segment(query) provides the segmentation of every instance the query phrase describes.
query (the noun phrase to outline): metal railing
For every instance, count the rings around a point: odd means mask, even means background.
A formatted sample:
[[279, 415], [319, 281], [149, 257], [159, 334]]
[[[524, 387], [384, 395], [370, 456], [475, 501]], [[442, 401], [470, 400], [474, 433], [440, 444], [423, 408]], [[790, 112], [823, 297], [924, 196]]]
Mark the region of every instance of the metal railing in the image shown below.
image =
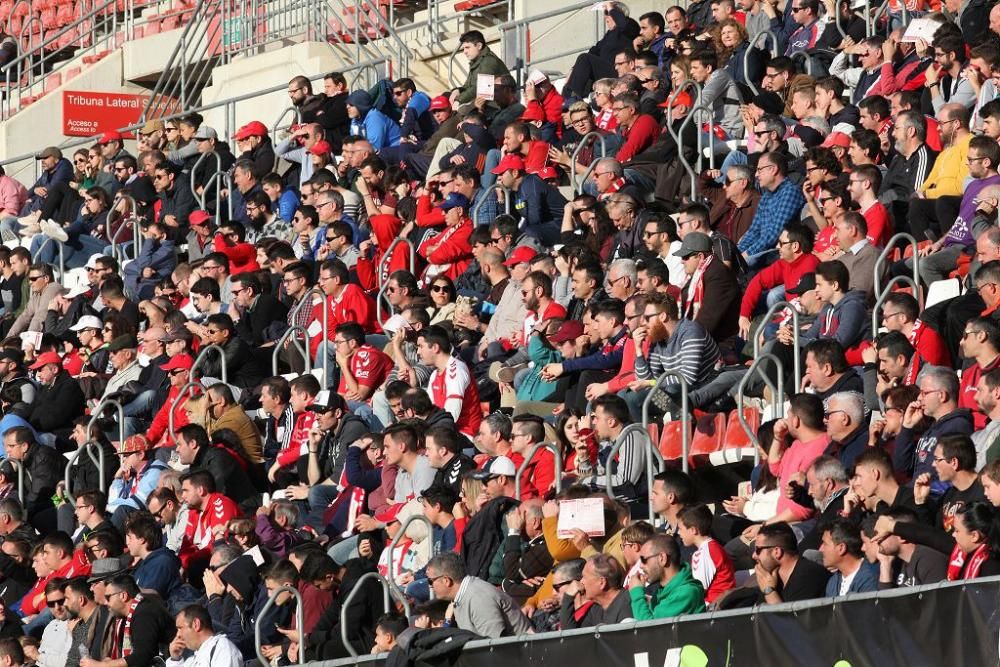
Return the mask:
[[768, 309], [754, 333], [753, 344], [755, 358], [759, 356], [763, 331], [774, 315], [782, 308], [789, 310], [792, 314], [793, 344], [793, 372], [797, 389], [801, 384], [802, 376], [800, 356], [800, 316], [798, 311], [787, 301], [782, 300], [774, 304]]
[[[180, 403], [190, 391], [202, 388], [201, 382], [191, 379], [183, 386], [171, 403], [168, 415], [168, 432], [172, 442], [176, 443], [177, 439], [174, 414]], [[194, 397], [193, 392], [191, 397]]]
[[[386, 578], [376, 572], [370, 572], [359, 577], [341, 607], [340, 618], [341, 639], [345, 648], [350, 654], [352, 658], [358, 658], [359, 655], [350, 642], [348, 635], [349, 625], [347, 615], [350, 605], [361, 590], [364, 583], [370, 579], [378, 579], [383, 589], [383, 611], [388, 614], [392, 609], [390, 597], [390, 585]], [[404, 604], [407, 618], [410, 614], [408, 604]], [[260, 654], [258, 650], [258, 658], [264, 658]], [[264, 660], [262, 664], [271, 664]]]
[[221, 379], [223, 383], [228, 384], [228, 363], [226, 358], [224, 349], [220, 346], [216, 344], [212, 344], [202, 348], [200, 352], [194, 361], [190, 374], [193, 380], [196, 369], [201, 371], [201, 367], [211, 351], [218, 354], [220, 363]]
[[[897, 243], [905, 241], [912, 248], [913, 270], [913, 282], [922, 293], [919, 269], [920, 258], [919, 245], [915, 237], [907, 233], [901, 232], [893, 235], [886, 244], [873, 266], [874, 294], [879, 295], [884, 291], [881, 285], [883, 276], [885, 272], [885, 263]], [[922, 303], [922, 294], [915, 293], [914, 297]]]
[[768, 29], [757, 32], [749, 41], [749, 46], [744, 53], [743, 62], [744, 82], [755, 95], [759, 94], [759, 90], [748, 75], [749, 59], [752, 49], [757, 48], [761, 37], [764, 37], [764, 44], [766, 45], [769, 37], [771, 46], [771, 54], [773, 59], [779, 55], [778, 51], [779, 45], [778, 38], [774, 32]]
[[[748, 424], [744, 413], [745, 395], [746, 386], [752, 376], [757, 373], [771, 390], [777, 413], [784, 414], [784, 381], [783, 366], [781, 360], [773, 354], [767, 353], [757, 355], [747, 372], [739, 381], [737, 393], [737, 414], [739, 422], [750, 441], [754, 446], [754, 465], [759, 464], [760, 456], [760, 444], [756, 435]], [[763, 360], [768, 360], [775, 364], [777, 377], [777, 388], [773, 385], [760, 366]]]
[[388, 546], [388, 569], [389, 575], [386, 579], [388, 587], [392, 594], [403, 606], [406, 611], [406, 617], [410, 616], [409, 604], [404, 591], [398, 585], [395, 581], [394, 574], [392, 570], [393, 555], [400, 542], [406, 535], [407, 528], [414, 522], [421, 522], [425, 524], [427, 528], [427, 536], [424, 538], [430, 540], [433, 536], [433, 525], [427, 517], [422, 514], [415, 514], [408, 517], [401, 525], [399, 530]]
[[[409, 248], [409, 262], [408, 271], [413, 274], [416, 264], [416, 253], [414, 244], [407, 239], [400, 237], [393, 240], [389, 247], [378, 262], [376, 276], [379, 281], [391, 258], [391, 253], [399, 243], [405, 243]], [[383, 316], [383, 304], [388, 286], [388, 279], [380, 285], [375, 299], [376, 309], [376, 319], [380, 326], [385, 323]], [[473, 207], [471, 217], [475, 222], [475, 214], [478, 209], [478, 204]], [[480, 204], [484, 200], [480, 200]]]
[[[605, 32], [604, 13], [591, 11], [594, 3], [587, 1], [564, 6], [559, 9], [510, 20], [495, 27], [501, 34], [502, 50], [501, 58], [507, 63], [512, 73], [518, 71], [525, 72], [540, 64], [579, 54], [601, 39]], [[538, 41], [542, 36], [537, 35], [532, 39], [532, 29], [537, 31], [538, 21], [562, 17], [580, 12], [590, 12], [594, 18], [594, 34], [592, 40], [581, 35], [577, 41], [578, 47], [532, 59], [533, 43]], [[454, 62], [457, 52], [452, 54], [449, 64], [449, 82], [454, 86], [459, 86], [463, 82], [457, 82], [454, 73]]]
[[495, 183], [488, 187], [483, 187], [481, 195], [477, 198], [470, 211], [470, 216], [475, 227], [483, 223], [478, 223], [479, 211], [491, 195], [491, 192], [501, 188], [505, 193], [504, 200], [504, 207], [505, 213], [509, 215], [511, 213], [510, 190], [504, 186]]
[[[515, 499], [521, 500], [521, 478], [535, 456], [542, 449], [549, 449], [553, 452], [555, 473], [554, 479], [554, 483], [556, 494], [561, 493], [562, 489], [562, 471], [563, 467], [562, 452], [557, 443], [546, 443], [537, 443], [531, 447], [517, 471], [515, 481]], [[539, 490], [543, 497], [549, 489]]]
[[589, 141], [599, 141], [601, 149], [601, 158], [607, 157], [607, 152], [605, 136], [601, 132], [592, 131], [584, 135], [579, 141], [574, 149], [571, 157], [570, 174], [570, 179], [573, 190], [576, 194], [582, 193], [582, 188], [593, 169], [598, 159], [595, 156], [591, 163], [585, 171], [583, 178], [579, 178], [577, 174], [577, 167], [579, 154]]
[[[606, 460], [605, 469], [605, 490], [608, 497], [615, 498], [613, 479], [612, 466], [618, 453], [630, 435], [634, 433], [643, 438], [646, 444], [645, 449], [647, 464], [650, 456], [649, 450], [656, 449], [646, 427], [640, 424], [629, 424], [623, 428], [613, 444]], [[648, 498], [649, 517], [654, 517], [652, 504], [652, 500]]]
[[[313, 286], [302, 298], [300, 302], [295, 308], [290, 318], [291, 322], [297, 322], [301, 309], [308, 304], [310, 308], [320, 305], [322, 306], [322, 321], [321, 340], [330, 345], [329, 332], [329, 309], [326, 303], [328, 297], [319, 286]], [[324, 375], [323, 385], [328, 383], [330, 378], [329, 367], [329, 354], [324, 354], [321, 361]], [[319, 305], [315, 303], [312, 298], [313, 295], [318, 295], [320, 299]], [[306, 341], [305, 345], [309, 345]]]
[[44, 249], [51, 243], [55, 242], [58, 253], [58, 279], [61, 284], [65, 275], [64, 247], [64, 243], [58, 242], [52, 237], [45, 238], [32, 258], [32, 263], [38, 263], [38, 259]]
[[[272, 375], [278, 375], [279, 356], [285, 345], [286, 341], [291, 340], [291, 346], [295, 347], [303, 357], [305, 369], [306, 374], [312, 371], [312, 362], [308, 347], [308, 332], [302, 327], [298, 325], [291, 325], [278, 340], [274, 347], [272, 355]], [[305, 348], [298, 337], [290, 338], [291, 334], [297, 332], [301, 333], [302, 339], [306, 341], [306, 346]]]
[[[73, 465], [84, 452], [88, 455], [98, 470], [100, 491], [107, 493], [105, 466], [105, 448], [92, 438], [97, 422], [108, 407], [116, 408], [118, 419], [119, 441], [119, 448], [125, 439], [125, 415], [124, 408], [120, 402], [114, 399], [105, 399], [93, 410], [86, 432], [87, 439], [70, 457], [65, 468], [64, 479], [64, 491], [70, 502], [76, 502], [71, 490], [71, 474]], [[97, 456], [92, 452], [95, 447], [97, 451]]]
[[[286, 585], [275, 590], [270, 596], [258, 615], [257, 620], [265, 617], [267, 613], [276, 603], [277, 598], [282, 594], [290, 594], [295, 598], [296, 604], [295, 616], [296, 622], [296, 627], [302, 635], [301, 640], [298, 644], [299, 661], [295, 664], [302, 665], [306, 664], [305, 653], [304, 610], [303, 599], [297, 588]], [[254, 630], [255, 652], [261, 665], [271, 665], [270, 661], [266, 659], [262, 652], [261, 633], [261, 624], [254, 622]]]
[[[26, 496], [25, 491], [25, 471], [22, 461], [10, 458], [8, 454], [6, 460], [14, 466], [17, 472], [18, 480], [17, 478], [18, 499], [23, 508], [25, 505], [25, 500]], [[41, 447], [46, 445], [37, 445]]]
[[[190, 171], [191, 176], [190, 183], [190, 187], [193, 198], [198, 202], [200, 210], [206, 210], [206, 200], [210, 184], [212, 183], [218, 173], [223, 172], [221, 156], [215, 151], [205, 153], [201, 154]], [[210, 157], [214, 158], [216, 167], [207, 181], [200, 196], [196, 189], [197, 187], [194, 180], [194, 176], [202, 162]], [[217, 215], [220, 209], [221, 197], [221, 188], [215, 187], [215, 198], [216, 204], [215, 211]]]
[[[691, 195], [693, 199], [697, 199], [697, 173], [685, 155], [683, 137], [686, 129], [690, 123], [694, 121], [694, 109], [698, 108], [702, 109], [706, 108], [701, 104], [702, 95], [701, 86], [691, 79], [687, 78], [669, 94], [667, 99], [668, 113], [672, 110], [677, 97], [683, 92], [689, 88], [694, 90], [695, 94], [692, 98], [692, 105], [676, 132], [672, 123], [666, 123], [665, 127], [677, 145], [678, 158], [689, 177], [691, 185]], [[698, 134], [698, 152], [697, 163], [700, 167], [701, 159], [701, 130], [696, 126], [696, 130]]]
[[[686, 474], [690, 468], [688, 459], [690, 450], [691, 426], [691, 417], [689, 407], [689, 386], [686, 378], [677, 371], [666, 371], [658, 377], [653, 387], [644, 399], [642, 407], [642, 417], [643, 427], [648, 437], [648, 428], [650, 424], [649, 410], [654, 394], [657, 390], [664, 391], [665, 380], [672, 378], [678, 379], [681, 389], [681, 412], [680, 419], [682, 431], [682, 469]], [[649, 480], [649, 488], [652, 489], [652, 469], [646, 469]], [[652, 448], [659, 452], [658, 443], [654, 443]]]

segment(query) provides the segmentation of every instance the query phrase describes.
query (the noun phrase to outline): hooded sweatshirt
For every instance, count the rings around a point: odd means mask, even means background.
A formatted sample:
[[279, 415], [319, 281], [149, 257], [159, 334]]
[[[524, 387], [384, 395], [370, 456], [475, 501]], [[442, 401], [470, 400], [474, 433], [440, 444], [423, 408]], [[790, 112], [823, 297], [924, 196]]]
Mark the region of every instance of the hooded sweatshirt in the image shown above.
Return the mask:
[[386, 147], [398, 145], [401, 137], [399, 125], [387, 116], [373, 107], [374, 102], [370, 94], [365, 91], [355, 91], [348, 96], [347, 104], [355, 107], [359, 113], [358, 117], [351, 120], [350, 131], [351, 135], [366, 138], [372, 145], [375, 151], [379, 151]]
[[956, 434], [971, 435], [974, 429], [971, 412], [963, 408], [959, 408], [936, 420], [918, 440], [914, 440], [916, 434], [910, 429], [904, 426], [895, 440], [894, 465], [895, 471], [910, 474], [913, 480], [926, 471], [931, 474], [932, 481], [931, 494], [939, 497], [949, 486], [938, 480], [933, 464], [933, 452], [941, 436]]
[[398, 236], [403, 222], [393, 215], [381, 214], [369, 217], [369, 223], [372, 229], [373, 249], [368, 255], [359, 255], [356, 266], [358, 281], [365, 290], [379, 289], [394, 271], [401, 269], [409, 270], [409, 248], [403, 243], [397, 244], [389, 255], [389, 260], [385, 259], [389, 247]]
[[806, 342], [818, 339], [835, 339], [846, 349], [853, 347], [861, 342], [866, 330], [866, 294], [858, 290], [853, 290], [846, 293], [840, 301], [834, 305], [828, 304], [824, 305], [811, 328], [802, 335], [802, 339]]

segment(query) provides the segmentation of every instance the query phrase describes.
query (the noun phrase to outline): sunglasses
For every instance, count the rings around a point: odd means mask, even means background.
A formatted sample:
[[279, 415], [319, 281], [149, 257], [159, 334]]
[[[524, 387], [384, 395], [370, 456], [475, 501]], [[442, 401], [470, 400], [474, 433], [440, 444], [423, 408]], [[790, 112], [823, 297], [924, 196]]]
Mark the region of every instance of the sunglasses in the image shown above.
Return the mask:
[[47, 607], [52, 608], [59, 606], [64, 606], [65, 602], [65, 598], [57, 600], [47, 600], [46, 603]]
[[447, 292], [449, 288], [448, 287], [447, 285], [433, 285], [431, 289], [435, 292], [444, 293], [442, 292]]

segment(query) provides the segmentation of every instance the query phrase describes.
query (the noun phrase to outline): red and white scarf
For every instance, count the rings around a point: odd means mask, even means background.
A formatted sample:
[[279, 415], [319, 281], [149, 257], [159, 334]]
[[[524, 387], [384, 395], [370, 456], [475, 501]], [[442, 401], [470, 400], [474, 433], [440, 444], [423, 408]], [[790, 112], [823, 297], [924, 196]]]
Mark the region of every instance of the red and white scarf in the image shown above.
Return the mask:
[[[950, 581], [958, 580], [961, 575], [963, 579], [970, 579], [977, 578], [983, 563], [990, 557], [990, 548], [988, 544], [982, 544], [970, 555], [965, 554], [957, 545], [953, 548], [947, 568], [947, 579]], [[964, 575], [963, 574], [963, 566], [965, 566]], [[966, 559], [968, 559], [968, 563], [966, 566]]]
[[702, 306], [704, 297], [704, 276], [705, 272], [714, 259], [714, 255], [709, 254], [702, 260], [687, 284], [686, 288], [687, 296], [684, 312], [684, 318], [692, 320], [696, 319]]
[[132, 626], [135, 612], [139, 604], [144, 598], [140, 592], [131, 602], [122, 628], [120, 641], [116, 643], [112, 650], [111, 658], [126, 658], [133, 653], [133, 647], [131, 635]]

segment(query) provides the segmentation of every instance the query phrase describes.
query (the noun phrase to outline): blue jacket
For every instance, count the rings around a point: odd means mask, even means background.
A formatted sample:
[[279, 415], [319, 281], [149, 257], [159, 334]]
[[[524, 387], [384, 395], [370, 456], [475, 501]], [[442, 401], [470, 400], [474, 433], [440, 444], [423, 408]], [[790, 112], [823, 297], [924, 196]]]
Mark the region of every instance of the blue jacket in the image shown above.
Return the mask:
[[160, 475], [168, 467], [166, 463], [158, 460], [152, 460], [141, 472], [139, 476], [139, 482], [135, 493], [131, 493], [131, 483], [119, 478], [115, 479], [112, 483], [108, 493], [107, 511], [111, 515], [117, 507], [123, 505], [137, 509], [145, 509], [145, 502], [151, 492], [156, 489]]
[[[869, 563], [867, 560], [862, 559], [862, 563], [860, 569], [855, 576], [850, 585], [847, 592], [848, 594], [855, 593], [874, 592], [879, 590], [879, 569], [878, 565]], [[844, 576], [839, 571], [834, 573], [827, 583], [825, 593], [827, 597], [839, 597], [840, 586]]]
[[272, 210], [277, 213], [278, 217], [290, 224], [294, 216], [294, 214], [300, 204], [299, 198], [293, 190], [284, 190], [275, 203]]
[[[142, 286], [148, 285], [150, 289], [157, 281], [170, 276], [177, 263], [176, 250], [174, 242], [168, 239], [161, 241], [153, 241], [146, 239], [141, 251], [136, 260], [128, 264], [124, 270], [125, 286], [129, 293], [139, 298]], [[142, 278], [142, 272], [147, 267], [153, 269], [155, 275], [151, 278]]]
[[33, 186], [29, 189], [30, 195], [29, 199], [35, 200], [37, 197], [33, 192], [36, 187], [45, 187], [50, 189], [55, 185], [62, 182], [68, 182], [72, 179], [74, 171], [71, 163], [65, 158], [61, 158], [51, 171], [42, 171], [38, 179]]
[[522, 219], [525, 227], [547, 223], [561, 223], [566, 200], [557, 189], [549, 186], [536, 175], [527, 173], [518, 191], [514, 194], [513, 209]]
[[162, 547], [153, 551], [140, 561], [134, 572], [135, 579], [140, 588], [154, 590], [165, 600], [169, 599], [174, 592], [181, 584], [180, 574], [181, 562], [177, 555], [166, 547]]
[[400, 124], [400, 133], [402, 137], [414, 136], [420, 141], [427, 141], [436, 129], [436, 124], [430, 112], [430, 98], [425, 92], [416, 91], [404, 110]]
[[564, 373], [569, 373], [574, 371], [620, 369], [626, 340], [629, 334], [628, 328], [623, 326], [615, 336], [597, 350], [586, 356], [574, 359], [568, 359], [562, 362]]
[[373, 108], [366, 113], [363, 119], [354, 118], [351, 122], [351, 135], [364, 137], [371, 143], [375, 151], [379, 151], [386, 147], [399, 145], [401, 135], [399, 125], [381, 112]]

